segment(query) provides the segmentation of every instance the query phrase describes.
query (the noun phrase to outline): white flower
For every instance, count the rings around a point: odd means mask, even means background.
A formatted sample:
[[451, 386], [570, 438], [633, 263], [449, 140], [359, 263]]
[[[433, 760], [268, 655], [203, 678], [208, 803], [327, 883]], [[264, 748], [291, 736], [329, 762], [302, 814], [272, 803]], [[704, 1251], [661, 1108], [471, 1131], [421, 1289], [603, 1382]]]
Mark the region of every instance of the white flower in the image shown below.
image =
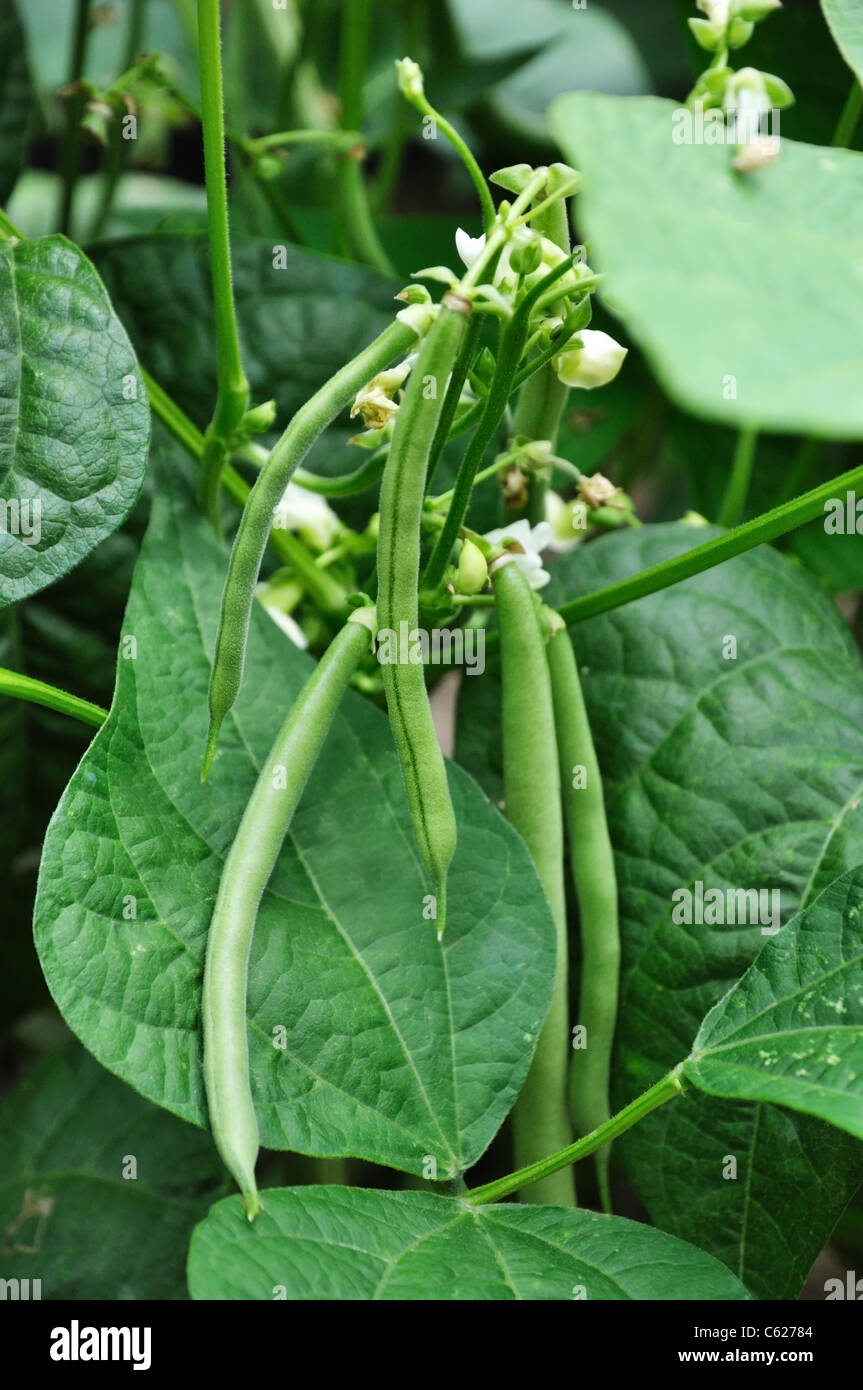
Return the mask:
[[532, 589], [542, 589], [550, 580], [550, 574], [543, 569], [541, 552], [549, 547], [554, 537], [553, 527], [546, 522], [542, 522], [531, 528], [529, 521], [523, 518], [487, 533], [485, 539], [493, 545], [502, 545], [505, 541], [516, 542], [521, 550], [510, 550], [509, 554], [525, 575]]
[[412, 354], [397, 366], [380, 372], [357, 393], [350, 414], [350, 419], [361, 414], [365, 429], [376, 430], [384, 428], [391, 418], [398, 413], [398, 404], [394, 399], [394, 393], [403, 383], [410, 371], [416, 356]]
[[697, 0], [697, 6], [707, 17], [710, 22], [723, 28], [728, 24], [730, 16], [730, 0]]
[[780, 153], [781, 145], [780, 138], [776, 136], [765, 136], [755, 138], [742, 145], [736, 154], [732, 162], [735, 169], [744, 173], [752, 173], [770, 165], [777, 159]]
[[552, 527], [553, 536], [547, 548], [554, 553], [566, 553], [572, 550], [584, 539], [587, 529], [587, 506], [583, 500], [574, 500], [567, 502], [551, 489], [545, 493], [545, 520]]
[[553, 359], [554, 369], [562, 383], [571, 387], [593, 389], [609, 384], [618, 375], [628, 351], [603, 331], [585, 329], [579, 334], [581, 345], [572, 347]]
[[309, 543], [322, 551], [329, 548], [339, 531], [341, 524], [338, 517], [324, 497], [310, 491], [291, 481], [288, 485], [280, 501], [274, 509], [274, 529], [300, 532]]
[[460, 226], [456, 231], [455, 237], [456, 249], [459, 256], [466, 268], [470, 268], [485, 248], [485, 234], [475, 238], [470, 237]]

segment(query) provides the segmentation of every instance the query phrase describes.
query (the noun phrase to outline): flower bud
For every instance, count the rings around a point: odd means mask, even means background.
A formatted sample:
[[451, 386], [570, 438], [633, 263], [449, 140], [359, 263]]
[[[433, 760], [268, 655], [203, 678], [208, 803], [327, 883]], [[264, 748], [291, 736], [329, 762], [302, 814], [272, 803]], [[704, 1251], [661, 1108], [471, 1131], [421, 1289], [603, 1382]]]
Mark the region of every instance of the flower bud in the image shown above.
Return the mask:
[[488, 578], [488, 566], [485, 558], [475, 543], [466, 538], [462, 545], [457, 568], [456, 581], [458, 592], [465, 595], [476, 595], [485, 588]]
[[396, 61], [396, 67], [399, 90], [409, 101], [424, 97], [423, 74], [419, 64], [408, 57]]
[[580, 334], [580, 341], [553, 359], [554, 370], [565, 385], [583, 389], [594, 389], [605, 385], [616, 379], [628, 351], [609, 335], [601, 331], [587, 329]]
[[275, 400], [270, 400], [254, 407], [245, 413], [243, 424], [251, 434], [263, 434], [272, 428], [275, 422], [277, 413], [277, 405]]

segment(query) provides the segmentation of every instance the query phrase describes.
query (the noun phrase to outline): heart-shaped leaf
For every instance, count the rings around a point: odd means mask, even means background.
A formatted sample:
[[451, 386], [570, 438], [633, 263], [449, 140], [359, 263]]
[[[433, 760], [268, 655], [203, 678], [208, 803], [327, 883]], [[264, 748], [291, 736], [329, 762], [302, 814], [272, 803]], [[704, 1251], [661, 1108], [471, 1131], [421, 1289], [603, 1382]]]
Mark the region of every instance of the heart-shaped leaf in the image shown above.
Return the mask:
[[772, 1101], [820, 1118], [863, 1139], [863, 869], [858, 869], [834, 881], [764, 949], [742, 979], [706, 1016], [683, 1071], [699, 1088], [719, 1097]]
[[[628, 99], [573, 92], [552, 107], [552, 127], [566, 157], [584, 172], [579, 208], [592, 264], [607, 275], [607, 296], [645, 352], [671, 396], [694, 413], [729, 424], [746, 424], [842, 439], [863, 437], [863, 397], [857, 387], [863, 368], [859, 323], [863, 314], [863, 239], [857, 211], [863, 198], [863, 156], [784, 141], [777, 162], [753, 175], [737, 173], [728, 144], [675, 143], [675, 131], [689, 114], [671, 102], [649, 97]], [[800, 334], [801, 304], [805, 301], [805, 335]]]
[[149, 439], [149, 407], [132, 348], [96, 272], [85, 256], [62, 236], [0, 245], [0, 510], [0, 608], [40, 590], [69, 571], [121, 524], [133, 507], [145, 476]]
[[[4, 1279], [42, 1280], [39, 1294], [30, 1285], [29, 1296], [45, 1299], [172, 1299], [184, 1297], [184, 1265], [190, 1231], [219, 1190], [219, 1166], [207, 1137], [148, 1103], [105, 1071], [75, 1044], [45, 1058], [29, 1069], [5, 1099], [0, 1116], [0, 1274]], [[94, 1213], [98, 1213], [98, 1233], [94, 1236]]]
[[[264, 1145], [323, 1155], [357, 1155], [430, 1176], [448, 1177], [475, 1162], [502, 1123], [523, 1081], [550, 998], [555, 949], [550, 915], [525, 847], [467, 776], [453, 768], [452, 789], [461, 836], [450, 880], [451, 909], [443, 945], [422, 913], [427, 886], [413, 844], [397, 758], [383, 714], [351, 694], [336, 719], [260, 909], [250, 967], [248, 1002], [252, 1085]], [[177, 500], [176, 469], [160, 481], [125, 620], [116, 697], [110, 714], [65, 792], [45, 840], [34, 932], [47, 982], [68, 1023], [101, 1061], [152, 1100], [197, 1123], [205, 1123], [199, 1036], [200, 979], [207, 929], [224, 859], [271, 742], [311, 665], [260, 610], [254, 614], [243, 689], [209, 780], [199, 783], [211, 658], [225, 557], [187, 497]]]
[[250, 1227], [238, 1197], [219, 1202], [193, 1233], [188, 1268], [190, 1293], [194, 1299], [385, 1300], [743, 1300], [749, 1296], [736, 1278], [715, 1259], [681, 1241], [642, 1224], [588, 1212], [515, 1203], [474, 1207], [463, 1201], [421, 1193], [306, 1186], [265, 1192], [265, 1210]]

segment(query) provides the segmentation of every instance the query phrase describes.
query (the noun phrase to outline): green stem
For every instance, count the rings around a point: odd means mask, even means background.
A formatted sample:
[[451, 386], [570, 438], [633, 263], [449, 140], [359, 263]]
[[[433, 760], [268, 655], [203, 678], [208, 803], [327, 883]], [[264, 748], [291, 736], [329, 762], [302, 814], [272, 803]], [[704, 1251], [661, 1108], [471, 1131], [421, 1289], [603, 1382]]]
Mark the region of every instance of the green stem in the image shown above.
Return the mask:
[[[372, 9], [371, 0], [342, 0], [342, 16], [340, 66], [341, 127], [345, 130], [358, 130], [362, 128], [363, 110], [363, 93]], [[338, 185], [344, 232], [354, 255], [362, 262], [388, 275], [395, 275], [395, 270], [380, 241], [371, 214], [362, 168], [357, 158], [346, 156], [339, 165]]]
[[[863, 467], [858, 467], [713, 539], [682, 554], [605, 588], [563, 604], [558, 611], [569, 626], [667, 588], [800, 527], [823, 512], [824, 503], [840, 493], [852, 490], [863, 484]], [[489, 634], [487, 645], [492, 645], [493, 634]]]
[[863, 89], [858, 79], [855, 78], [844, 106], [831, 143], [834, 148], [848, 148], [853, 140], [860, 117], [863, 112]]
[[[570, 1077], [570, 1095], [577, 1134], [590, 1133], [608, 1120], [612, 1053], [618, 1003], [620, 951], [616, 873], [604, 802], [602, 779], [583, 696], [575, 656], [568, 632], [564, 628], [550, 639], [547, 650], [554, 709], [564, 809], [573, 879], [578, 903], [581, 950], [581, 973], [577, 1022], [585, 1029], [585, 1048], [574, 1051]], [[595, 1155], [602, 1207], [609, 1215], [612, 1211], [609, 1180], [610, 1146], [605, 1146]]]
[[[536, 600], [517, 564], [510, 559], [500, 562], [493, 579], [502, 647], [502, 711], [505, 814], [526, 843], [549, 905], [555, 929], [556, 963], [551, 1005], [538, 1040], [531, 1067], [512, 1114], [515, 1162], [530, 1165], [546, 1153], [568, 1143], [571, 1133], [567, 1101], [569, 1034], [566, 909], [563, 870], [563, 826], [551, 688]], [[522, 1200], [569, 1206], [575, 1205], [573, 1174], [568, 1170], [538, 1174], [541, 1181], [531, 1185]]]
[[[75, 187], [79, 173], [81, 140], [80, 123], [86, 99], [80, 95], [69, 95], [66, 125], [61, 157], [62, 173], [62, 186], [59, 216], [59, 229], [62, 234], [69, 236]], [[70, 86], [78, 82], [83, 76], [90, 29], [92, 0], [77, 0], [72, 54], [68, 81]]]
[[474, 1206], [495, 1202], [539, 1180], [544, 1180], [606, 1145], [665, 1103], [683, 1093], [685, 1089], [679, 1070], [675, 1069], [659, 1082], [590, 1134], [571, 1145], [507, 1176], [474, 1189], [468, 1193], [468, 1199]]
[[77, 697], [41, 681], [0, 667], [0, 695], [21, 699], [68, 715], [97, 728], [101, 726], [107, 717], [107, 711], [84, 699]]
[[217, 348], [218, 390], [214, 413], [206, 437], [201, 477], [201, 496], [205, 511], [216, 529], [220, 530], [218, 500], [222, 470], [227, 458], [228, 441], [241, 423], [249, 402], [249, 385], [242, 365], [232, 285], [226, 178], [219, 0], [198, 0], [198, 34], [207, 210]]
[[490, 231], [496, 216], [496, 210], [488, 185], [476, 160], [465, 141], [455, 128], [429, 102], [423, 91], [412, 93], [407, 98], [420, 113], [432, 119], [456, 151], [473, 183], [481, 205], [484, 226], [486, 233]]
[[[548, 440], [555, 445], [569, 390], [560, 380], [549, 359], [546, 364], [530, 376], [520, 391], [515, 413], [513, 433], [533, 439]], [[570, 249], [570, 237], [566, 201], [561, 199], [544, 209], [535, 220], [535, 230], [568, 253]], [[545, 497], [548, 485], [546, 479], [535, 473], [531, 481], [529, 502], [527, 512], [532, 525], [544, 520]]]
[[718, 525], [726, 527], [738, 526], [743, 514], [749, 491], [758, 438], [757, 431], [744, 426], [739, 432], [730, 476], [718, 517]]

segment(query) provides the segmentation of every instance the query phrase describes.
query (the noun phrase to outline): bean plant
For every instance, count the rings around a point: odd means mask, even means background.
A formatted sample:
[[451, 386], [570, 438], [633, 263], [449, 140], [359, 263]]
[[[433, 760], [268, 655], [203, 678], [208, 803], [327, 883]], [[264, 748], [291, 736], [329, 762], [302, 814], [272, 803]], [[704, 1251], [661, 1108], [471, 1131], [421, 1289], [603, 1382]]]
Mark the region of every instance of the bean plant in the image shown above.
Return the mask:
[[863, 492], [860, 325], [863, 320], [863, 0], [571, 4], [556, 0], [127, 0], [108, 11], [85, 0], [6, 2], [0, 21], [0, 695], [5, 956], [0, 1278], [20, 1297], [233, 1300], [795, 1300], [807, 1285], [813, 1298], [857, 1297], [863, 1172]]

